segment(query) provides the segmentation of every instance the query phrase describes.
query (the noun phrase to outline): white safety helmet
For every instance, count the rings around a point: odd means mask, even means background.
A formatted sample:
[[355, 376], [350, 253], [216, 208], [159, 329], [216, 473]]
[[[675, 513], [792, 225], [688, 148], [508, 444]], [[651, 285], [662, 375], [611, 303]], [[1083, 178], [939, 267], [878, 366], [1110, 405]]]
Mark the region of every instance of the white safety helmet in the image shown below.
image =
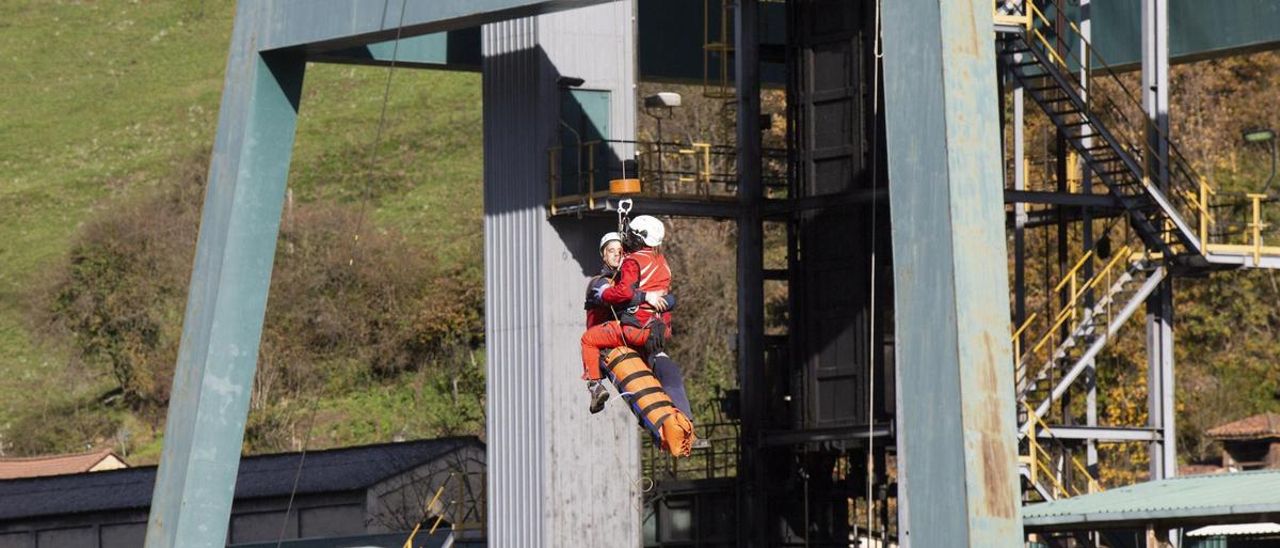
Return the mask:
[[634, 234], [648, 247], [657, 247], [662, 245], [665, 233], [665, 228], [662, 222], [656, 218], [648, 215], [641, 215], [631, 220], [629, 224], [629, 231]]
[[612, 241], [617, 241], [621, 243], [623, 237], [617, 232], [607, 232], [601, 239], [599, 245], [599, 251], [602, 253], [607, 244]]

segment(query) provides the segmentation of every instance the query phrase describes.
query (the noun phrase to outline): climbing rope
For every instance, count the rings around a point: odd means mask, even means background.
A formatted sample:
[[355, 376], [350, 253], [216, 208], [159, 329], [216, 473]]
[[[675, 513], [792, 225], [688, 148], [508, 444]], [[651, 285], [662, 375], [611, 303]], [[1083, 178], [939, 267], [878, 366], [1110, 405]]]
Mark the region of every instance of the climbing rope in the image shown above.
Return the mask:
[[883, 53], [883, 46], [881, 32], [881, 1], [877, 0], [875, 4], [873, 77], [873, 117], [872, 194], [870, 266], [870, 281], [868, 355], [868, 416], [866, 475], [867, 538], [869, 543], [872, 537], [873, 515], [874, 446], [876, 361], [875, 354], [878, 345], [875, 338], [877, 321], [876, 311], [878, 224], [878, 172], [880, 143], [881, 139], [878, 120], [879, 114], [879, 75]]
[[[625, 233], [628, 223], [628, 217], [632, 207], [633, 203], [630, 197], [619, 201], [617, 210], [618, 214], [618, 227], [617, 232], [622, 241], [625, 241]], [[613, 268], [610, 280], [610, 285], [616, 283], [621, 269], [621, 263], [617, 268]], [[609, 306], [609, 310], [615, 321], [621, 321], [614, 306]]]
[[[370, 195], [371, 184], [373, 172], [386, 123], [389, 93], [398, 58], [398, 52], [408, 0], [401, 0], [401, 7], [391, 59], [388, 67], [381, 104], [379, 121], [373, 142], [368, 153], [367, 170], [360, 206], [348, 254], [349, 258], [348, 265], [353, 267], [355, 254], [359, 243], [359, 236], [362, 230]], [[275, 548], [281, 547], [288, 524], [288, 520], [296, 494], [312, 435], [319, 398], [312, 398], [309, 407], [307, 424], [299, 459]], [[391, 0], [384, 0], [384, 19]], [[339, 298], [345, 291], [347, 283], [339, 286]]]

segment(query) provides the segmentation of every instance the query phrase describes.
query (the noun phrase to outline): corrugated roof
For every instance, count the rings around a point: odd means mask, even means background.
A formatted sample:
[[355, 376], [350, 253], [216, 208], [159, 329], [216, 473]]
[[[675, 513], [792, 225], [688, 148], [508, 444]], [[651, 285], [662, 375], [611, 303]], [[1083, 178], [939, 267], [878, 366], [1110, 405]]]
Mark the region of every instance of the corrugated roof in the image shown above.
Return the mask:
[[[156, 467], [149, 466], [117, 470], [23, 479], [0, 480], [0, 521], [41, 516], [112, 510], [141, 509], [149, 506], [154, 486]], [[436, 459], [468, 446], [482, 448], [482, 444], [475, 437], [457, 437], [307, 452], [297, 488], [299, 494], [351, 491], [366, 488], [382, 480]], [[244, 457], [240, 462], [234, 498], [239, 499], [289, 495], [301, 456], [300, 452]]]
[[1262, 523], [1252, 523], [1221, 525], [1214, 525], [1203, 527], [1187, 532], [1185, 536], [1192, 537], [1238, 536], [1270, 535], [1280, 533], [1280, 524], [1266, 522]]
[[74, 454], [20, 458], [10, 458], [0, 459], [0, 480], [9, 479], [80, 473], [92, 471], [97, 465], [108, 459], [114, 459], [124, 466], [123, 461], [114, 455], [111, 450], [105, 449], [99, 451]]
[[1280, 437], [1280, 414], [1272, 413], [1263, 413], [1208, 429], [1206, 433], [1209, 437], [1220, 440], [1253, 439], [1276, 437]]
[[1137, 484], [1082, 496], [1026, 506], [1023, 510], [1024, 527], [1042, 529], [1069, 529], [1073, 526], [1103, 526], [1157, 521], [1216, 522], [1220, 523], [1265, 521], [1280, 511], [1280, 471], [1262, 471], [1181, 477]]

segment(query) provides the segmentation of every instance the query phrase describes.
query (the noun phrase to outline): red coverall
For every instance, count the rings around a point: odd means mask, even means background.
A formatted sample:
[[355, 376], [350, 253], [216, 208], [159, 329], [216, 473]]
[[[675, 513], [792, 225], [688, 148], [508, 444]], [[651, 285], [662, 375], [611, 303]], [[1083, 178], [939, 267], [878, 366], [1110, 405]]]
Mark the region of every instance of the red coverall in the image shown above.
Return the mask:
[[[589, 327], [581, 338], [584, 380], [600, 380], [602, 376], [599, 365], [601, 348], [612, 348], [620, 346], [630, 346], [634, 348], [643, 348], [649, 337], [649, 325], [657, 311], [643, 301], [632, 313], [641, 327], [624, 325], [619, 321], [608, 321]], [[645, 248], [627, 255], [622, 261], [618, 281], [602, 293], [601, 297], [605, 304], [615, 306], [631, 302], [635, 291], [650, 292], [660, 290], [666, 292], [670, 290], [671, 273], [664, 257], [651, 248]], [[666, 336], [670, 336], [670, 313], [663, 311], [660, 317], [666, 327]]]

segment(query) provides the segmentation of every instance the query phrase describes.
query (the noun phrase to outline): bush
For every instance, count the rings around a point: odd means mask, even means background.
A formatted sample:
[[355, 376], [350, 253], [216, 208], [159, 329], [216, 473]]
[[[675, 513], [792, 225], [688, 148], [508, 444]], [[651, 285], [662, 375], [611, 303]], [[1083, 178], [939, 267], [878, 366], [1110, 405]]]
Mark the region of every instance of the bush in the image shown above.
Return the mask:
[[[301, 204], [286, 209], [275, 260], [255, 384], [254, 409], [260, 409], [282, 396], [323, 389], [318, 373], [324, 363], [356, 362], [378, 377], [421, 368], [433, 354], [456, 345], [479, 346], [483, 335], [483, 290], [479, 264], [453, 268], [432, 264], [426, 250], [393, 231], [376, 228], [355, 205]], [[206, 162], [193, 158], [183, 163], [170, 184], [152, 196], [103, 211], [81, 230], [63, 267], [52, 275], [46, 297], [47, 327], [72, 339], [77, 358], [90, 367], [110, 373], [133, 408], [157, 408], [167, 402], [180, 337], [204, 188]]]
[[71, 401], [50, 405], [40, 411], [19, 415], [8, 425], [0, 452], [6, 455], [25, 456], [53, 453], [78, 453], [99, 445], [111, 438], [119, 424], [118, 418], [101, 404]]

